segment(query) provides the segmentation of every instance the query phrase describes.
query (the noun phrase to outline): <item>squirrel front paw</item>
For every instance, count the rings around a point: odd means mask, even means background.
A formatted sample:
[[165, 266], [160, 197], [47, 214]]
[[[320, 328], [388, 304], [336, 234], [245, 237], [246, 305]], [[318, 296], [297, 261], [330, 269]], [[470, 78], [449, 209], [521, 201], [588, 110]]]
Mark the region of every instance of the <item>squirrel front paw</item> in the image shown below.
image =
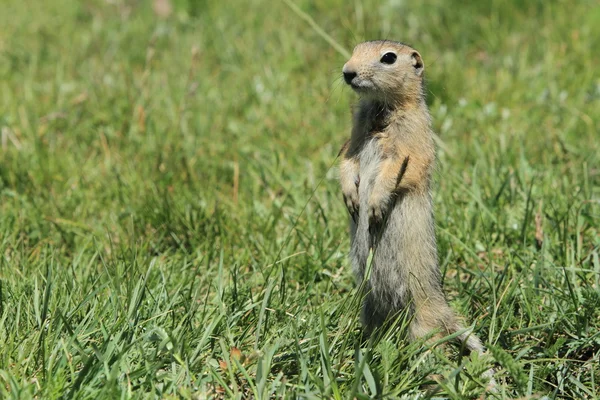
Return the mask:
[[347, 208], [350, 215], [355, 223], [359, 222], [358, 221], [359, 209], [359, 201], [358, 190], [356, 187], [354, 190], [344, 191], [343, 196], [344, 202]]
[[359, 209], [359, 195], [358, 190], [360, 182], [360, 178], [358, 175], [350, 174], [344, 174], [342, 177], [342, 191], [344, 202], [347, 208], [350, 215], [355, 223], [358, 223]]
[[383, 220], [384, 212], [383, 207], [379, 204], [370, 204], [369, 207], [369, 224], [372, 225], [380, 225]]
[[369, 229], [369, 231], [374, 238], [379, 231], [384, 221], [388, 208], [389, 198], [385, 197], [371, 196], [371, 197], [368, 203]]

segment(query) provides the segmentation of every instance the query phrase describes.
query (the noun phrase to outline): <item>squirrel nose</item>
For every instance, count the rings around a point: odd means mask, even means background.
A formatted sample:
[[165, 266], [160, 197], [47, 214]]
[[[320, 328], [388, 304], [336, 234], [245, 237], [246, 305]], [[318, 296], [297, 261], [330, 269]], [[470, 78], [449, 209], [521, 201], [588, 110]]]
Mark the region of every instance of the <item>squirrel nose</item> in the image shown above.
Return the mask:
[[357, 73], [355, 72], [343, 72], [344, 79], [347, 84], [351, 84], [352, 80], [357, 76]]

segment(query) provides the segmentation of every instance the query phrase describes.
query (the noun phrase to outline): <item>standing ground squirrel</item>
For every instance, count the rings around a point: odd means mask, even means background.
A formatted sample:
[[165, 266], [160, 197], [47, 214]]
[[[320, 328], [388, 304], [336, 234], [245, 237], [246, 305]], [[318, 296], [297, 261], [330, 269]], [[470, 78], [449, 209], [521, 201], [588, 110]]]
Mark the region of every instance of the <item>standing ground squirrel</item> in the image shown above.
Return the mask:
[[388, 41], [370, 41], [358, 45], [343, 69], [344, 80], [360, 95], [360, 101], [355, 111], [351, 137], [341, 149], [341, 185], [345, 202], [351, 216], [351, 259], [358, 283], [362, 284], [366, 274], [369, 251], [373, 250], [370, 275], [364, 285], [366, 293], [362, 311], [362, 323], [368, 331], [383, 324], [386, 319], [393, 317], [406, 309], [410, 319], [409, 335], [411, 339], [422, 337], [436, 330], [439, 337], [463, 331], [458, 337], [470, 351], [482, 352], [484, 349], [479, 339], [471, 332], [463, 327], [448, 304], [442, 291], [438, 262], [431, 190], [431, 177], [435, 159], [435, 149], [430, 115], [426, 104], [423, 83], [424, 64], [420, 55], [415, 49], [401, 43]]

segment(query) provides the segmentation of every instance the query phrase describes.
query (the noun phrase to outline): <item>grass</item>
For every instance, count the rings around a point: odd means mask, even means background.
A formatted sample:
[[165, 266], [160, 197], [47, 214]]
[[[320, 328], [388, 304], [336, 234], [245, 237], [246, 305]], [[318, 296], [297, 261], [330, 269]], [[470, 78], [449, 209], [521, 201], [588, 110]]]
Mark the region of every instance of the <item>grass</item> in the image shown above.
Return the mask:
[[[3, 1], [0, 23], [0, 398], [371, 398], [416, 397], [432, 372], [446, 376], [438, 396], [456, 399], [476, 398], [486, 392], [479, 373], [494, 364], [500, 385], [496, 397], [600, 398], [600, 122], [600, 57], [600, 9], [595, 2], [494, 0], [490, 2], [319, 1], [269, 2], [173, 1], [171, 16], [159, 18], [148, 1], [52, 0], [37, 2]], [[357, 295], [348, 262], [347, 218], [336, 179], [335, 158], [350, 129], [349, 105], [357, 99], [339, 80], [344, 56], [359, 40], [389, 37], [414, 44], [425, 58], [431, 112], [440, 141], [435, 197], [440, 259], [448, 300], [473, 326], [490, 350], [488, 357], [462, 357], [438, 350], [429, 355], [421, 343], [406, 343], [399, 328], [365, 341], [360, 332]]]

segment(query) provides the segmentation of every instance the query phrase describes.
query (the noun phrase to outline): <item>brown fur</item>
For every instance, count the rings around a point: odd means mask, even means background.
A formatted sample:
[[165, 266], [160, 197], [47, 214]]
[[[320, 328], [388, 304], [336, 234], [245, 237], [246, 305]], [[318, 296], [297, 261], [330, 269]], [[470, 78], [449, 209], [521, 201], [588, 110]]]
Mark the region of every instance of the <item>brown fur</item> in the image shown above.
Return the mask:
[[[438, 263], [431, 193], [431, 178], [435, 160], [435, 149], [429, 111], [426, 104], [423, 86], [424, 65], [420, 54], [414, 49], [401, 43], [386, 41], [374, 41], [360, 44], [355, 48], [352, 57], [344, 66], [345, 79], [361, 97], [355, 110], [351, 137], [341, 150], [340, 178], [344, 199], [351, 216], [351, 259], [358, 282], [365, 284], [366, 292], [361, 320], [368, 332], [406, 309], [410, 312], [410, 338], [424, 337], [436, 330], [438, 338], [464, 329], [445, 299], [442, 289]], [[471, 350], [482, 352], [484, 347], [476, 336], [467, 331], [458, 337]], [[382, 56], [390, 51], [396, 55], [394, 63], [383, 63]], [[367, 258], [371, 249], [374, 255], [369, 277]]]

